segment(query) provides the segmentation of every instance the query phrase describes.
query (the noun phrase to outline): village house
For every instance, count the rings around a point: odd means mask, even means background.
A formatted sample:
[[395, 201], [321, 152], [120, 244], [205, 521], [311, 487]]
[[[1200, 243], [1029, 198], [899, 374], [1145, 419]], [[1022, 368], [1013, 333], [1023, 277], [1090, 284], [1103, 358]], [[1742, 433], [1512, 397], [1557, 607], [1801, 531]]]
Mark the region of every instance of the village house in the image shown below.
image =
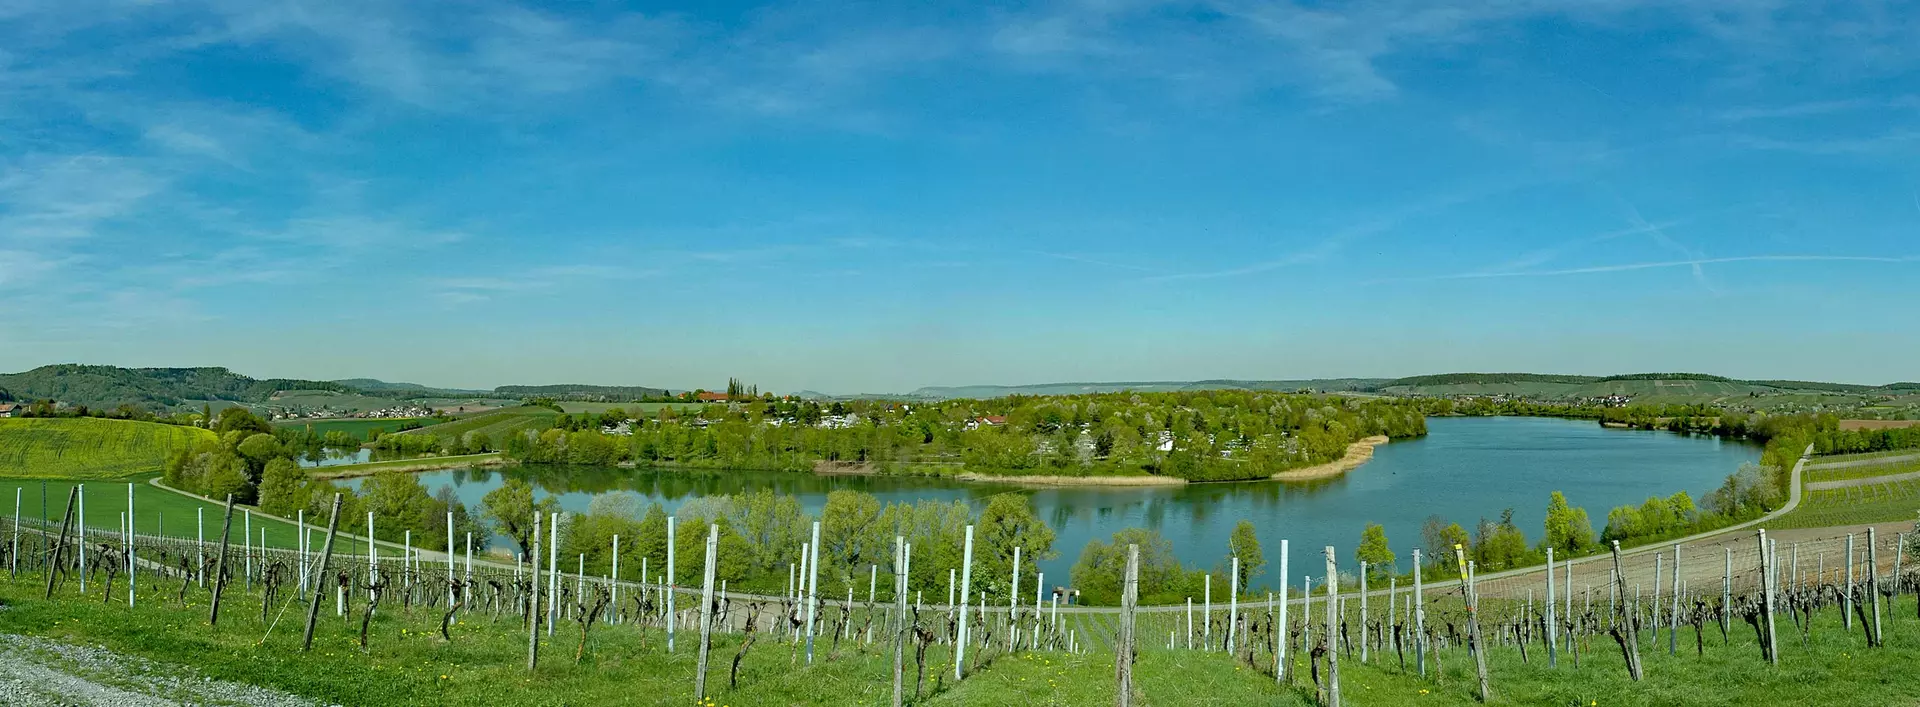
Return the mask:
[[14, 417], [20, 410], [20, 405], [13, 403], [0, 403], [0, 418], [7, 418]]
[[696, 400], [700, 402], [726, 402], [730, 399], [728, 395], [724, 393], [719, 393], [702, 391], [696, 394]]

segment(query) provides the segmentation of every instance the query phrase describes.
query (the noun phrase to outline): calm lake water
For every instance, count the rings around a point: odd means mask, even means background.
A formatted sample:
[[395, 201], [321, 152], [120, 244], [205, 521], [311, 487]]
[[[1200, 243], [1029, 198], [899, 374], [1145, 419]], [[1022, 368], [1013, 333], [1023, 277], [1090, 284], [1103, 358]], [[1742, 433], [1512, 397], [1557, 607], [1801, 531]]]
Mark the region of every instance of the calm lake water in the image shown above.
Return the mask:
[[[1516, 524], [1538, 541], [1550, 492], [1562, 490], [1573, 505], [1585, 507], [1599, 531], [1609, 508], [1683, 490], [1699, 499], [1745, 462], [1759, 460], [1758, 445], [1658, 432], [1605, 429], [1595, 423], [1544, 418], [1432, 418], [1426, 438], [1380, 446], [1371, 462], [1337, 479], [1300, 483], [1257, 482], [1159, 487], [1079, 487], [1031, 491], [1036, 511], [1055, 528], [1057, 557], [1040, 563], [1047, 576], [1063, 581], [1084, 544], [1127, 527], [1152, 527], [1170, 540], [1185, 564], [1210, 566], [1224, 561], [1229, 533], [1241, 518], [1255, 523], [1271, 569], [1254, 583], [1256, 587], [1276, 581], [1280, 538], [1291, 540], [1292, 574], [1308, 574], [1323, 545], [1334, 545], [1347, 563], [1366, 523], [1381, 522], [1403, 563], [1419, 541], [1420, 525], [1435, 513], [1468, 529], [1482, 517], [1497, 519], [1504, 508], [1514, 508]], [[989, 495], [1018, 488], [930, 479], [832, 476], [754, 471], [703, 471], [532, 466], [423, 473], [421, 479], [431, 492], [448, 485], [471, 507], [509, 476], [529, 480], [542, 496], [557, 495], [564, 510], [585, 511], [594, 494], [630, 489], [672, 510], [692, 497], [767, 489], [798, 497], [808, 510], [816, 513], [830, 490], [852, 489], [874, 494], [882, 503], [963, 499], [979, 507]]]

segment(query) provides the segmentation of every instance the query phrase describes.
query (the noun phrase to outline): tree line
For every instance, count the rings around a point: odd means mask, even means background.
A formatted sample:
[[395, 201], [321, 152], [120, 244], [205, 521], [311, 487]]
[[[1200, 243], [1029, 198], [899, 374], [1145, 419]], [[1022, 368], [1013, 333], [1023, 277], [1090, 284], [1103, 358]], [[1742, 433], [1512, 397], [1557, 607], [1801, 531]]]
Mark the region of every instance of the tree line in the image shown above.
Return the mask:
[[[710, 406], [685, 412], [664, 408], [657, 417], [634, 419], [617, 410], [597, 415], [562, 416], [552, 429], [508, 437], [499, 444], [507, 457], [533, 463], [601, 464], [622, 461], [714, 468], [810, 470], [818, 463], [868, 465], [882, 472], [965, 471], [994, 474], [1163, 475], [1198, 481], [1250, 479], [1340, 458], [1351, 443], [1374, 434], [1403, 439], [1425, 434], [1425, 411], [1419, 402], [1232, 390], [1162, 393], [1116, 393], [1067, 396], [1015, 396], [1000, 399], [912, 403], [880, 401], [817, 402], [784, 400]], [[631, 435], [610, 435], [604, 430], [624, 424]]]

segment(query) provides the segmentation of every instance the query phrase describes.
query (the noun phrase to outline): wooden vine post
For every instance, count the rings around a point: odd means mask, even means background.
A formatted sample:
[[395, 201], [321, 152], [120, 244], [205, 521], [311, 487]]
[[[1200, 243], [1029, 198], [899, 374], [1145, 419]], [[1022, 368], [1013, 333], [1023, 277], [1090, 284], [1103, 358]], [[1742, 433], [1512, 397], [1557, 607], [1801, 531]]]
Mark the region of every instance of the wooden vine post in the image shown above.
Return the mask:
[[304, 630], [303, 651], [310, 651], [320, 605], [328, 583], [324, 581], [334, 542], [342, 499], [341, 494], [336, 493], [333, 500], [328, 528], [319, 564], [314, 576], [314, 596], [309, 605], [309, 613]]
[[[1778, 659], [1774, 614], [1775, 600], [1775, 589], [1773, 580], [1773, 564], [1765, 531], [1761, 529], [1758, 534], [1762, 574], [1763, 611], [1766, 631], [1765, 643], [1766, 654], [1770, 664], [1778, 666]], [[1849, 548], [1851, 548], [1851, 536], [1849, 536]]]
[[1129, 544], [1123, 582], [1122, 601], [1116, 660], [1117, 700], [1119, 707], [1131, 706], [1132, 684], [1132, 669], [1135, 651], [1135, 612], [1137, 601], [1139, 561], [1137, 544]]
[[63, 550], [66, 544], [69, 528], [72, 522], [78, 491], [78, 486], [70, 488], [68, 503], [64, 514], [58, 541], [53, 547], [49, 557], [46, 593], [46, 599], [52, 598], [56, 580], [60, 573]]
[[906, 593], [907, 575], [905, 570], [906, 558], [904, 537], [897, 535], [895, 544], [894, 611], [893, 638], [893, 678], [892, 707], [903, 707], [903, 698], [904, 639], [906, 632]]
[[229, 493], [227, 497], [222, 530], [215, 568], [213, 596], [211, 602], [209, 625], [216, 627], [224, 589], [226, 583], [225, 574], [234, 505], [233, 495]]
[[[1635, 682], [1642, 680], [1643, 676], [1638, 648], [1635, 621], [1628, 619], [1625, 615], [1627, 609], [1624, 602], [1615, 602], [1615, 612], [1616, 624], [1613, 629], [1616, 640], [1621, 643], [1631, 680]], [[1617, 540], [1611, 543], [1613, 566], [1613, 588], [1619, 592], [1624, 592], [1625, 581], [1619, 544]], [[1625, 631], [1624, 638], [1619, 633]]]
[[1289, 540], [1282, 538], [1280, 549], [1280, 602], [1278, 608], [1278, 618], [1274, 629], [1276, 634], [1275, 645], [1275, 677], [1277, 683], [1285, 681], [1288, 667], [1286, 658], [1288, 617], [1287, 587], [1289, 546]]
[[1328, 683], [1327, 694], [1329, 707], [1337, 707], [1341, 704], [1340, 683], [1338, 668], [1339, 647], [1338, 621], [1339, 611], [1338, 582], [1335, 550], [1333, 546], [1325, 546], [1323, 551], [1325, 560], [1327, 598], [1326, 605], [1326, 633], [1325, 638], [1327, 645], [1326, 655], [1328, 664]]
[[526, 604], [528, 628], [528, 643], [527, 670], [532, 673], [537, 666], [538, 640], [538, 632], [540, 624], [540, 593], [541, 525], [539, 515], [535, 513], [534, 524], [533, 548], [530, 554], [529, 591]]
[[700, 612], [701, 634], [696, 676], [696, 700], [704, 699], [712, 632], [714, 621], [714, 588], [718, 535], [718, 524], [711, 524], [705, 550], [702, 596], [702, 602]]
[[1481, 632], [1477, 598], [1469, 573], [1463, 545], [1456, 544], [1455, 549], [1466, 608], [1471, 648], [1475, 658], [1480, 700], [1484, 703], [1491, 701], [1490, 682], [1485, 654], [1486, 648]]
[[1412, 553], [1414, 587], [1413, 592], [1414, 642], [1417, 668], [1422, 677], [1426, 677], [1426, 652], [1425, 615], [1422, 588], [1422, 563], [1421, 550], [1415, 549]]
[[1869, 647], [1883, 647], [1880, 590], [1877, 556], [1877, 529], [1870, 526], [1867, 532], [1868, 543], [1867, 552], [1868, 567], [1867, 576], [1867, 591], [1871, 609], [1872, 633], [1873, 639]]
[[1548, 547], [1546, 551], [1546, 587], [1545, 620], [1546, 644], [1549, 664], [1549, 668], [1557, 667], [1555, 600], [1554, 565], [1554, 548]]

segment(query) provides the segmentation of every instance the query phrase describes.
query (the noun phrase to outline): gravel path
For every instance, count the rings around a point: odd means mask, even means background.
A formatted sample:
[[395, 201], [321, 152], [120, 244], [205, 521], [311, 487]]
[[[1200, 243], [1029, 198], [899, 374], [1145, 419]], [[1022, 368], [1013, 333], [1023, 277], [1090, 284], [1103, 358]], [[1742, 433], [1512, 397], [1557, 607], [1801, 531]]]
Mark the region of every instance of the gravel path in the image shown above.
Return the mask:
[[137, 657], [121, 655], [102, 648], [67, 644], [35, 637], [0, 634], [0, 705], [43, 705], [121, 707], [169, 707], [177, 705], [227, 705], [273, 707], [304, 707], [318, 704], [280, 691], [195, 676], [188, 670], [168, 667]]

